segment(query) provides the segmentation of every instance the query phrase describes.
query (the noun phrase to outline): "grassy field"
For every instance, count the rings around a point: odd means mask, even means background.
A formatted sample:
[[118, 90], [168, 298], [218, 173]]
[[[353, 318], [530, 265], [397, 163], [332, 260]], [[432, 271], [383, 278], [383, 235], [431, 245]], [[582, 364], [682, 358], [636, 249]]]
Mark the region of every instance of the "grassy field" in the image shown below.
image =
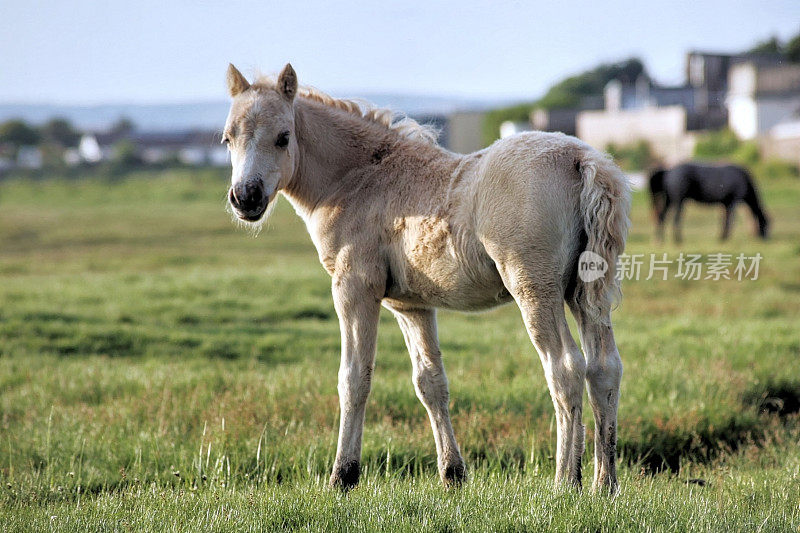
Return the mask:
[[[540, 364], [513, 305], [481, 314], [440, 313], [440, 337], [451, 385], [453, 423], [469, 468], [470, 482], [459, 491], [445, 491], [438, 485], [433, 440], [424, 409], [415, 397], [402, 335], [388, 312], [382, 313], [377, 362], [364, 439], [363, 484], [346, 496], [325, 487], [334, 456], [338, 414], [336, 387], [339, 334], [326, 276], [300, 221], [284, 201], [258, 239], [235, 227], [224, 210], [227, 171], [138, 173], [116, 181], [97, 179], [0, 182], [0, 528], [4, 530], [295, 530], [479, 531], [726, 530], [798, 531], [800, 524], [800, 330], [800, 181], [762, 181], [766, 205], [773, 219], [773, 238], [766, 243], [753, 239], [748, 214], [741, 210], [731, 242], [717, 243], [721, 212], [691, 205], [686, 216], [683, 246], [653, 244], [647, 198], [637, 192], [628, 253], [667, 253], [673, 260], [682, 252], [763, 254], [758, 280], [644, 280], [624, 282], [625, 300], [615, 316], [617, 338], [625, 366], [619, 421], [621, 494], [615, 499], [551, 488], [555, 432], [553, 412]], [[591, 418], [587, 410], [586, 477], [592, 474]]]

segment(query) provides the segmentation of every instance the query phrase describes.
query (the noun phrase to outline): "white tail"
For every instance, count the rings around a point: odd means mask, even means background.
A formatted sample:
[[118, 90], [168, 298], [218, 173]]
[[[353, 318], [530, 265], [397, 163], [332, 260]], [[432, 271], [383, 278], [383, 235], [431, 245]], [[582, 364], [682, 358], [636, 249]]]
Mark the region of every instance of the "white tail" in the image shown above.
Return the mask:
[[576, 164], [583, 181], [580, 197], [580, 211], [587, 239], [587, 250], [599, 255], [608, 263], [608, 268], [602, 278], [589, 282], [578, 281], [576, 296], [579, 302], [592, 317], [601, 322], [606, 322], [612, 307], [621, 297], [620, 284], [616, 277], [616, 267], [617, 257], [623, 252], [630, 223], [629, 217], [630, 207], [630, 188], [627, 178], [608, 156], [586, 147], [579, 154]]

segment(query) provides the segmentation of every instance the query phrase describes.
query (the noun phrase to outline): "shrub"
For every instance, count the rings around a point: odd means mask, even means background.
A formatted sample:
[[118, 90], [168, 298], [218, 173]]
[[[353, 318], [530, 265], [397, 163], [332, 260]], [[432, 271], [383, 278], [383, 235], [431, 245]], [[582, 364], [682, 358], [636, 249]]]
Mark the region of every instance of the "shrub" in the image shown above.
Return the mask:
[[734, 133], [728, 129], [709, 132], [698, 138], [694, 151], [694, 156], [703, 159], [714, 159], [732, 156], [736, 150], [740, 147], [741, 143]]
[[641, 140], [632, 145], [617, 146], [613, 142], [606, 147], [606, 151], [613, 157], [615, 161], [622, 169], [630, 171], [633, 170], [642, 170], [648, 168], [654, 161], [651, 146], [646, 140]]
[[143, 163], [136, 147], [130, 140], [121, 140], [114, 145], [113, 154], [109, 169], [113, 175], [117, 176], [133, 169], [140, 167]]
[[523, 103], [517, 105], [505, 108], [492, 110], [485, 114], [482, 124], [482, 136], [484, 145], [488, 146], [499, 138], [500, 127], [502, 123], [507, 121], [518, 122], [528, 122], [530, 114], [534, 107], [535, 103]]
[[25, 145], [36, 145], [41, 141], [41, 136], [36, 128], [19, 119], [12, 119], [0, 125], [0, 144], [5, 143], [17, 147]]
[[733, 160], [742, 165], [751, 166], [758, 164], [761, 159], [760, 149], [758, 145], [755, 141], [746, 141], [741, 143], [735, 150], [732, 155]]

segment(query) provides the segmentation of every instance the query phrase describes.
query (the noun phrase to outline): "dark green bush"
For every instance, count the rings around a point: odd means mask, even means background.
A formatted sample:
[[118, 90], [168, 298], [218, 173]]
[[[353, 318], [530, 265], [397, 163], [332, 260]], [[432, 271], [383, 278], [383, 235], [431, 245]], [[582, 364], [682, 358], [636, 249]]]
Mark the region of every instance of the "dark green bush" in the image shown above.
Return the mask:
[[650, 144], [645, 140], [641, 140], [636, 143], [631, 145], [618, 146], [613, 143], [606, 146], [606, 152], [613, 157], [615, 161], [622, 169], [630, 171], [646, 169], [653, 164], [655, 160], [652, 151]]
[[701, 136], [696, 143], [694, 151], [694, 156], [701, 159], [714, 159], [718, 158], [729, 157], [739, 148], [741, 143], [733, 131], [727, 129], [709, 132]]

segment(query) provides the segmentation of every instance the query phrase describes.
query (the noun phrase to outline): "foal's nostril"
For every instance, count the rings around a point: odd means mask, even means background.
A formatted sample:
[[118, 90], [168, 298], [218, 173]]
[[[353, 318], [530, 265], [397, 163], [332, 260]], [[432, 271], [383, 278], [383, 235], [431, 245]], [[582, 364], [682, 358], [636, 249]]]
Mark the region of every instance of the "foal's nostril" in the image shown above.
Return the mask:
[[228, 196], [230, 203], [237, 211], [250, 214], [257, 212], [259, 215], [264, 210], [267, 198], [262, 183], [252, 180], [247, 182], [239, 184], [230, 188]]

